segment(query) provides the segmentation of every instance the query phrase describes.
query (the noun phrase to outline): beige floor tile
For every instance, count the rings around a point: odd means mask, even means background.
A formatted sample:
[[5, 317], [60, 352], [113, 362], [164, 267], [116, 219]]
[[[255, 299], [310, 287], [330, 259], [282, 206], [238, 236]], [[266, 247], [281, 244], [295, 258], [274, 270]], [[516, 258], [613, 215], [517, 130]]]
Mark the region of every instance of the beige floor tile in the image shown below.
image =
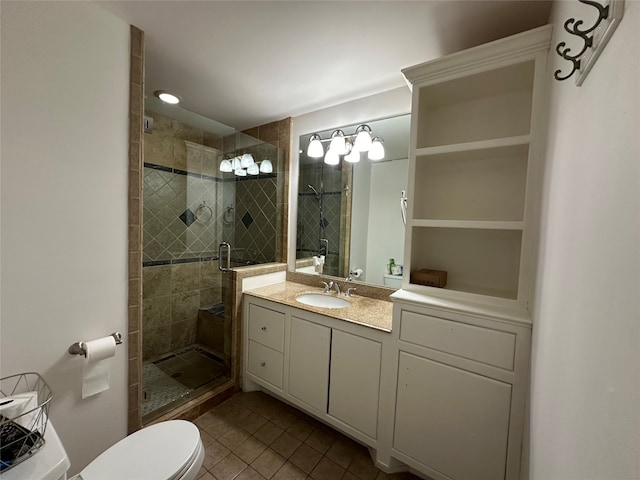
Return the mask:
[[375, 480], [376, 477], [380, 470], [376, 468], [367, 452], [358, 452], [354, 457], [347, 470], [357, 476], [361, 480]]
[[336, 463], [324, 456], [312, 471], [310, 476], [315, 480], [331, 480], [340, 479], [347, 470]]
[[233, 427], [222, 436], [218, 439], [219, 443], [220, 443], [231, 450], [233, 450], [241, 444], [250, 436], [249, 433], [236, 426]]
[[306, 444], [312, 447], [324, 455], [326, 453], [337, 439], [337, 435], [336, 432], [327, 427], [322, 427], [315, 430], [305, 441]]
[[368, 449], [304, 413], [262, 392], [240, 393], [194, 421], [200, 430], [205, 452], [205, 458], [197, 480], [387, 480], [420, 480], [415, 475], [404, 473], [389, 475], [376, 468], [368, 453]]
[[377, 476], [376, 475], [376, 480], [420, 480], [420, 478], [408, 472], [405, 472], [393, 474], [388, 474], [380, 470]]
[[286, 459], [270, 448], [266, 448], [251, 464], [251, 467], [269, 480], [279, 469], [285, 463]]
[[205, 457], [203, 461], [203, 465], [208, 471], [228, 455], [230, 454], [230, 450], [225, 447], [215, 440], [205, 447]]
[[251, 434], [253, 434], [261, 427], [267, 422], [267, 419], [258, 414], [254, 412], [250, 412], [252, 413], [246, 417], [239, 422], [238, 426], [246, 431]]
[[250, 464], [268, 447], [253, 436], [248, 438], [233, 451], [235, 454], [248, 464]]
[[289, 458], [299, 447], [303, 443], [292, 435], [287, 432], [285, 432], [273, 442], [270, 447], [285, 458]]
[[197, 477], [197, 480], [216, 480], [214, 476], [210, 473], [207, 471], [203, 469], [204, 471], [201, 476]]
[[279, 437], [284, 431], [284, 430], [274, 424], [270, 422], [266, 422], [263, 426], [258, 429], [254, 434], [254, 436], [267, 445], [269, 445]]
[[323, 456], [316, 450], [305, 444], [303, 444], [290, 456], [289, 461], [309, 475]]
[[302, 418], [297, 418], [295, 422], [286, 429], [292, 435], [302, 441], [305, 441], [314, 430], [317, 427], [313, 424]]
[[216, 480], [232, 480], [243, 470], [247, 467], [247, 464], [238, 457], [233, 454], [230, 454], [208, 471], [213, 474]]
[[233, 424], [223, 417], [218, 415], [211, 415], [207, 420], [203, 427], [204, 431], [210, 435], [215, 439], [218, 439], [222, 436], [229, 430], [233, 427]]
[[292, 412], [287, 409], [279, 411], [274, 414], [271, 419], [272, 422], [281, 428], [286, 430], [290, 426], [296, 421], [298, 417]]
[[276, 473], [271, 480], [303, 480], [307, 478], [307, 474], [291, 463], [287, 461]]
[[352, 473], [348, 471], [347, 470], [341, 480], [360, 480], [359, 477], [356, 476]]
[[329, 449], [326, 454], [326, 456], [341, 466], [347, 468], [357, 453], [358, 451], [357, 444], [349, 439], [339, 438]]
[[264, 476], [263, 476], [259, 473], [249, 466], [249, 467], [245, 468], [234, 480], [266, 480]]

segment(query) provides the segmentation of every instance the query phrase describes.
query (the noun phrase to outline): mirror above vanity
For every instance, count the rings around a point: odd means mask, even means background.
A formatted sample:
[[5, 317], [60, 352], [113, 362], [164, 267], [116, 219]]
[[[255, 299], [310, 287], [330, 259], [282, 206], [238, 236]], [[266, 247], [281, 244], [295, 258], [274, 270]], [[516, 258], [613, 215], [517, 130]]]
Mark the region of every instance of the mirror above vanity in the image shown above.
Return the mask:
[[[338, 125], [332, 128], [301, 135], [299, 141], [299, 162], [296, 241], [296, 272], [314, 275], [325, 275], [378, 285], [400, 288], [402, 259], [404, 255], [404, 227], [401, 205], [407, 182], [410, 115], [406, 114], [387, 118], [348, 125]], [[374, 144], [369, 151], [349, 155], [349, 150], [336, 158], [329, 154], [332, 137], [341, 135], [335, 131], [341, 131], [348, 144], [354, 145], [357, 130], [369, 131]], [[390, 274], [388, 265], [392, 257], [396, 265], [395, 276]], [[378, 158], [383, 149], [383, 159], [372, 160], [368, 157]], [[376, 144], [376, 137], [381, 140], [382, 149]], [[315, 142], [309, 151], [310, 140]], [[319, 149], [312, 158], [314, 148]], [[359, 157], [359, 162], [349, 162]]]

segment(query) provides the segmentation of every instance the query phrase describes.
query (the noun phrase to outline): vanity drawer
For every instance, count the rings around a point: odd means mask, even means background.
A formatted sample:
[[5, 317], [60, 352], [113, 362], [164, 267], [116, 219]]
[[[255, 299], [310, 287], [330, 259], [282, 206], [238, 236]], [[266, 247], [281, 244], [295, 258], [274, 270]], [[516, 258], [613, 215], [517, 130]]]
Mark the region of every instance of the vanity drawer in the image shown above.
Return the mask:
[[444, 352], [475, 361], [513, 371], [515, 350], [516, 334], [485, 328], [454, 321], [406, 311], [402, 311], [401, 319], [400, 340]]
[[253, 341], [249, 341], [248, 363], [247, 370], [251, 373], [259, 377], [278, 388], [281, 389], [283, 385], [283, 354]]
[[285, 314], [253, 304], [249, 304], [249, 317], [248, 335], [249, 339], [258, 342], [263, 345], [269, 347], [282, 353], [284, 345], [284, 320]]

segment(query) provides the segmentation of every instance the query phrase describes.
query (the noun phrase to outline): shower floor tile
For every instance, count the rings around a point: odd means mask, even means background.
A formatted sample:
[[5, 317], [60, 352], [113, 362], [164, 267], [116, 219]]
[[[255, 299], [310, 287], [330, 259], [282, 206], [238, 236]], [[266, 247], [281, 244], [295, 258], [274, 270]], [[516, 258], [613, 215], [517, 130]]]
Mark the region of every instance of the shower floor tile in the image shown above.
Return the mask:
[[227, 378], [225, 374], [225, 368], [221, 361], [198, 346], [192, 346], [185, 350], [173, 353], [155, 361], [143, 365], [142, 375], [143, 397], [141, 408], [143, 417], [176, 402], [180, 402], [194, 392], [211, 384], [224, 382]]

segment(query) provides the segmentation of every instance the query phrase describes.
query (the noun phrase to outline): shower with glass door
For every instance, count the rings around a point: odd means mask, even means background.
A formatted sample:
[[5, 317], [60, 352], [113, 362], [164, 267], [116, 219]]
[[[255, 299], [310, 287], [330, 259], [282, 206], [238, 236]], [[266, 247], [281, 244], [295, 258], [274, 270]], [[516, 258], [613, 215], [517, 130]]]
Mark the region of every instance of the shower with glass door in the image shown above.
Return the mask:
[[259, 163], [267, 159], [275, 165], [282, 158], [278, 148], [226, 127], [221, 131], [219, 124], [181, 109], [179, 117], [153, 103], [147, 106], [146, 116], [153, 119], [153, 131], [144, 135], [143, 220], [143, 358], [141, 411], [144, 424], [198, 396], [230, 381], [232, 358], [231, 331], [232, 322], [231, 271], [235, 267], [276, 261], [277, 246], [276, 217], [277, 199], [277, 170], [239, 177], [233, 173], [219, 171], [223, 159], [249, 154]]

